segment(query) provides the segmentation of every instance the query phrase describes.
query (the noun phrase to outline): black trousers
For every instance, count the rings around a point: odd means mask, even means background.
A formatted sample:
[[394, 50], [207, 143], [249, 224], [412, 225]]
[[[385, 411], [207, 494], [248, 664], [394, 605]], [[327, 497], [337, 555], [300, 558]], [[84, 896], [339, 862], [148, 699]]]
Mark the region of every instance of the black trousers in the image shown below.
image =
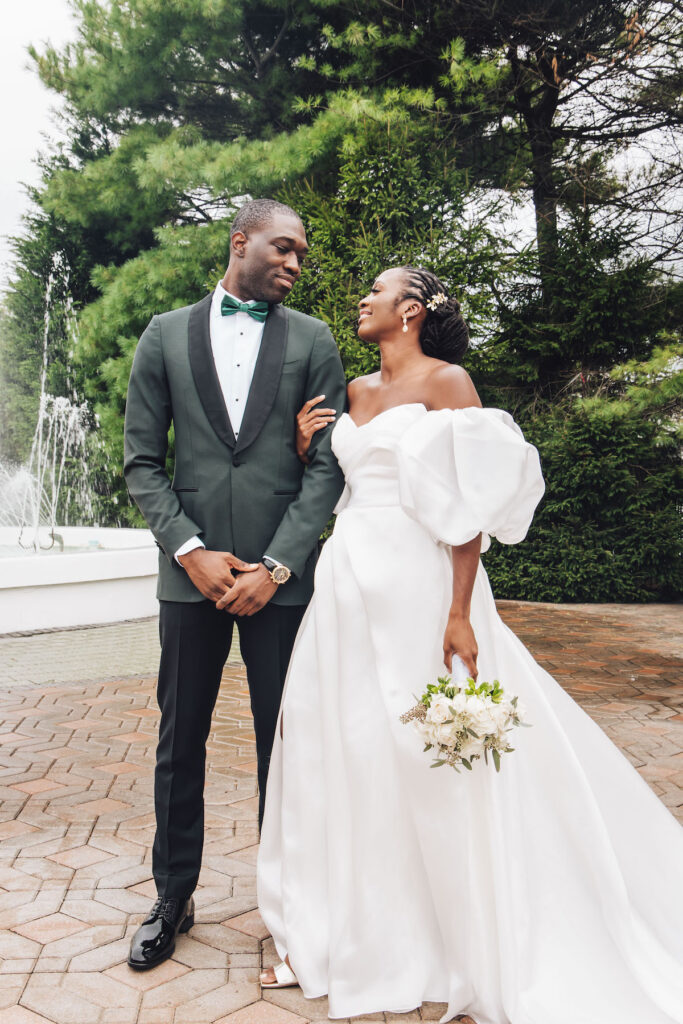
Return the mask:
[[209, 600], [198, 603], [160, 602], [161, 657], [157, 693], [161, 716], [155, 774], [156, 833], [153, 848], [153, 873], [159, 895], [182, 899], [194, 892], [200, 870], [204, 836], [204, 791], [206, 744], [223, 668], [229, 655], [235, 620], [239, 631], [241, 653], [246, 664], [257, 749], [259, 795], [259, 827], [263, 817], [268, 769], [286, 673], [295, 637], [306, 606], [281, 606], [268, 604], [252, 617], [236, 617], [217, 609]]

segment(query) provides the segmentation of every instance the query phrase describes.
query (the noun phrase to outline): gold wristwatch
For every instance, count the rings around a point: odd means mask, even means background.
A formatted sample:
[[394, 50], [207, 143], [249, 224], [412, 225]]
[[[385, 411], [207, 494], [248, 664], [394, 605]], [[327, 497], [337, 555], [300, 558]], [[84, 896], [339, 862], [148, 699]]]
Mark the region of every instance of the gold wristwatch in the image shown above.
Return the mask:
[[272, 582], [278, 585], [286, 583], [291, 578], [291, 570], [286, 566], [265, 555], [261, 561], [269, 572]]

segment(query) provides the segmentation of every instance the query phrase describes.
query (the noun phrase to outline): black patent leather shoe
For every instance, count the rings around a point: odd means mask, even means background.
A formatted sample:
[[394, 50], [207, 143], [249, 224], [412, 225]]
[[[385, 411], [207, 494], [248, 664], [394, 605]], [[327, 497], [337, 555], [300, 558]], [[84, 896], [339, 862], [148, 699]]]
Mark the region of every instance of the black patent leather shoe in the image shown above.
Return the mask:
[[130, 967], [137, 970], [146, 970], [157, 966], [174, 954], [177, 933], [187, 933], [194, 923], [194, 901], [191, 895], [187, 900], [159, 897], [154, 904], [150, 913], [137, 930], [132, 938], [128, 961]]

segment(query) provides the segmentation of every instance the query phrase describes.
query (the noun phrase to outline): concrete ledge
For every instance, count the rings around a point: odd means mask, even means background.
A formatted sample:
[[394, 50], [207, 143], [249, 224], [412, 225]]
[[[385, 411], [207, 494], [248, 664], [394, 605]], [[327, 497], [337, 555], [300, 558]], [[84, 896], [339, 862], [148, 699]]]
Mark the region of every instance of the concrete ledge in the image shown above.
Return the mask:
[[[57, 530], [65, 546], [64, 550], [4, 557], [0, 561], [0, 633], [8, 633], [88, 625], [148, 617], [156, 613], [156, 582], [159, 553], [149, 530], [64, 527]], [[16, 542], [17, 532], [15, 528], [1, 528], [0, 545], [8, 546]]]

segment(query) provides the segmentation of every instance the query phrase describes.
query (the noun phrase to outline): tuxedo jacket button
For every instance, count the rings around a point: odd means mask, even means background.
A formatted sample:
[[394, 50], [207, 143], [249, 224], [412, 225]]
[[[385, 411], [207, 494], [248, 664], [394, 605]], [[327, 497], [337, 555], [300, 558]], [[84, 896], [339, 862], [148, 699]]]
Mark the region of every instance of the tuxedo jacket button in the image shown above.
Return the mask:
[[238, 467], [242, 464], [238, 456], [233, 456], [232, 463], [233, 467]]

